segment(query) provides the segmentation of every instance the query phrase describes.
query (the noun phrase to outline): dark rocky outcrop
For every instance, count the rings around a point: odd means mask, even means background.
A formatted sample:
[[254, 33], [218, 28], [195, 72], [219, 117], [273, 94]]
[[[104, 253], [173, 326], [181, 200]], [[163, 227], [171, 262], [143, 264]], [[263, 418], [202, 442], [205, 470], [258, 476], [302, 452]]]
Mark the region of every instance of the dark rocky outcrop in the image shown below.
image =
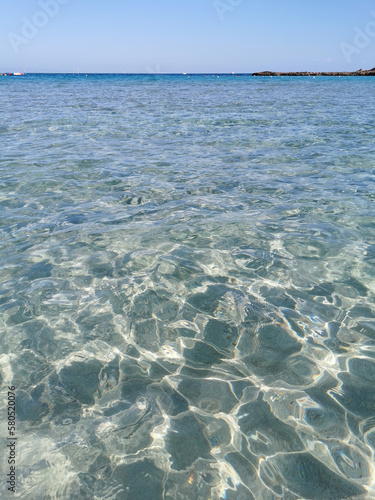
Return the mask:
[[253, 76], [264, 76], [262, 77], [269, 76], [267, 77], [274, 76], [333, 76], [375, 76], [375, 68], [371, 68], [373, 69], [367, 70], [360, 69], [353, 72], [276, 72], [268, 71], [253, 73]]

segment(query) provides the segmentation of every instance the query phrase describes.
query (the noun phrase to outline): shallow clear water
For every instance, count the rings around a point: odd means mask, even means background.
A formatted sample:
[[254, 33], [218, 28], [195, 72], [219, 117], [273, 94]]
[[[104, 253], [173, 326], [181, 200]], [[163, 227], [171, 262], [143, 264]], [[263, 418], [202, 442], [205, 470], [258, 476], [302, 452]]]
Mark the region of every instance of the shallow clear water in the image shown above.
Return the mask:
[[[374, 498], [375, 402], [375, 218], [375, 78], [264, 78], [225, 76], [31, 76], [0, 79], [0, 228], [1, 422], [5, 429], [6, 386], [17, 386], [17, 494], [11, 498], [52, 499], [210, 500]], [[0, 493], [7, 498], [3, 479]]]

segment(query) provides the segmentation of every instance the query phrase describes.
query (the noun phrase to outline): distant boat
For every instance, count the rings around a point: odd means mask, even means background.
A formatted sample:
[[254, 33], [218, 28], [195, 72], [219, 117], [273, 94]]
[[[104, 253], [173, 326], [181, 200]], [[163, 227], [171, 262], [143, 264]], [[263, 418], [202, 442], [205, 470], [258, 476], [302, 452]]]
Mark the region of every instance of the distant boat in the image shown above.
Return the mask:
[[9, 73], [8, 76], [23, 76], [23, 73]]

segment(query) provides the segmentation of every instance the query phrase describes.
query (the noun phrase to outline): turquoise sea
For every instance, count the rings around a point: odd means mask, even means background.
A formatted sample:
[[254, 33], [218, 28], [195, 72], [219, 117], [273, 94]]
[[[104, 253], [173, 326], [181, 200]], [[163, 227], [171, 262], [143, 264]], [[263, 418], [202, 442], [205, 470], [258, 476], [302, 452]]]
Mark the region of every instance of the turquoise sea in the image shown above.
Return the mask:
[[[267, 78], [209, 75], [28, 75], [16, 78], [0, 77], [0, 354], [2, 453], [1, 497], [23, 499], [172, 500], [375, 499], [375, 117], [375, 78]], [[6, 491], [6, 402], [8, 385], [16, 386], [17, 436], [16, 494]]]

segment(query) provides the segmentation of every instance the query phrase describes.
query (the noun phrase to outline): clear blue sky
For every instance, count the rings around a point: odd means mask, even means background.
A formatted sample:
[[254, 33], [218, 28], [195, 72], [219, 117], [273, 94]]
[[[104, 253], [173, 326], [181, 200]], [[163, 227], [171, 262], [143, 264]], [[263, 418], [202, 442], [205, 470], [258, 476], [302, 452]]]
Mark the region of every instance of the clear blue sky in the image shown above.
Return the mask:
[[[375, 67], [375, 4], [372, 0], [112, 0], [2, 0], [0, 6], [0, 71], [17, 71], [76, 72], [78, 68], [82, 72], [133, 72], [137, 73], [158, 72], [247, 72], [266, 70], [350, 70]], [[41, 15], [41, 3], [50, 3], [49, 12]], [[359, 39], [357, 30], [370, 33]]]

